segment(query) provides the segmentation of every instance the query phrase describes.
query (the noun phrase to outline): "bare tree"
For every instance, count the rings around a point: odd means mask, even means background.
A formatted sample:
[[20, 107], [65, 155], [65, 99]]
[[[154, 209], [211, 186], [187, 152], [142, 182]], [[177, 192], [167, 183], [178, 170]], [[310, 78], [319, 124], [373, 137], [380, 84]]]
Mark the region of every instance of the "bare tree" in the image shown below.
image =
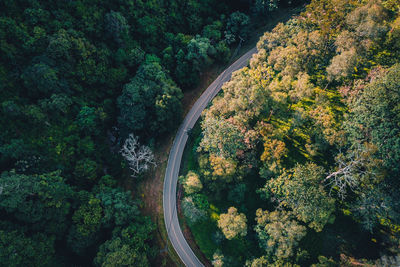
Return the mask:
[[372, 154], [376, 151], [373, 147], [357, 145], [356, 148], [349, 151], [345, 154], [340, 153], [336, 158], [336, 164], [337, 166], [336, 171], [331, 172], [324, 180], [331, 189], [337, 189], [338, 196], [344, 199], [349, 188], [353, 192], [359, 189], [360, 185], [363, 183], [377, 182], [378, 176], [374, 170], [379, 161], [372, 158]]
[[358, 178], [357, 176], [362, 173], [357, 173], [356, 171], [359, 167], [361, 165], [361, 161], [356, 159], [351, 156], [349, 161], [343, 154], [339, 154], [336, 158], [337, 166], [337, 170], [329, 174], [324, 180], [331, 186], [331, 192], [333, 188], [337, 188], [339, 197], [343, 199], [345, 198], [347, 189], [354, 191], [358, 188], [359, 184]]
[[383, 256], [375, 262], [377, 267], [395, 266], [400, 266], [400, 256], [389, 256], [385, 255]]
[[128, 163], [130, 168], [132, 171], [132, 177], [137, 177], [141, 173], [149, 169], [151, 165], [155, 166], [156, 165], [153, 153], [149, 147], [143, 145], [141, 146], [138, 141], [138, 137], [136, 137], [131, 133], [127, 139], [126, 139], [122, 148], [121, 153], [125, 159]]

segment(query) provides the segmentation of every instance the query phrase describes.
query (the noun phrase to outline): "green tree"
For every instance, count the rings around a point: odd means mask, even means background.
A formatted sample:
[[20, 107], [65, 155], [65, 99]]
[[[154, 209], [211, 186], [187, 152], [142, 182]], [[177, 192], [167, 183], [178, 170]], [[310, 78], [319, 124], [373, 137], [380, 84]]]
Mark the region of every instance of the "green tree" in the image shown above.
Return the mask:
[[257, 224], [255, 228], [259, 241], [259, 246], [279, 259], [286, 259], [293, 256], [300, 240], [306, 235], [306, 227], [299, 225], [297, 221], [293, 219], [293, 218], [289, 212], [281, 211], [276, 211], [270, 212], [259, 209], [256, 212], [256, 220]]
[[189, 197], [185, 197], [182, 201], [182, 207], [183, 213], [187, 219], [188, 219], [189, 223], [194, 224], [203, 220], [206, 219], [207, 213], [207, 211], [198, 207], [193, 199], [193, 196], [187, 196]]
[[127, 36], [129, 28], [129, 26], [124, 16], [119, 12], [112, 11], [108, 13], [107, 13], [104, 18], [104, 22], [106, 34], [116, 42], [121, 45], [123, 41], [123, 38]]
[[54, 34], [50, 37], [49, 42], [47, 49], [47, 53], [50, 57], [58, 60], [62, 60], [67, 63], [72, 62], [73, 58], [72, 50], [74, 46], [74, 38], [71, 33], [72, 32], [68, 32], [65, 30], [59, 30], [58, 32]]
[[85, 107], [82, 107], [77, 117], [77, 122], [82, 132], [95, 133], [99, 133], [98, 124], [98, 116], [95, 108], [93, 107], [83, 106]]
[[213, 54], [214, 48], [210, 43], [209, 39], [204, 37], [200, 37], [199, 35], [194, 38], [188, 43], [187, 48], [186, 60], [188, 61], [192, 68], [192, 70], [199, 72], [205, 67], [211, 64], [213, 60], [208, 55]]
[[193, 171], [189, 171], [186, 175], [187, 176], [183, 176], [179, 177], [179, 179], [184, 188], [186, 194], [190, 194], [200, 192], [203, 187], [199, 175]]
[[32, 66], [28, 67], [22, 75], [22, 79], [24, 80], [24, 84], [30, 94], [35, 97], [38, 97], [42, 95], [46, 95], [51, 92], [57, 92], [59, 89], [59, 81], [57, 71], [44, 63], [37, 63]]
[[326, 69], [328, 74], [328, 78], [331, 80], [335, 80], [333, 79], [339, 80], [343, 78], [347, 78], [353, 74], [355, 70], [357, 65], [357, 61], [358, 57], [357, 52], [355, 49], [350, 49], [352, 50], [346, 51], [334, 57], [333, 58], [330, 66]]
[[65, 184], [63, 179], [58, 172], [30, 176], [18, 174], [11, 172], [1, 174], [0, 181], [1, 194], [0, 197], [0, 208], [8, 217], [25, 224], [34, 231], [40, 231], [53, 234], [60, 236], [65, 232], [67, 225], [67, 217], [70, 211], [71, 204], [70, 199], [73, 195], [72, 189], [69, 185]]
[[230, 190], [228, 194], [228, 200], [235, 203], [239, 205], [245, 201], [245, 194], [247, 190], [247, 188], [246, 184], [242, 183], [241, 183], [234, 185], [233, 189]]
[[215, 57], [218, 63], [228, 63], [229, 60], [231, 56], [231, 52], [229, 48], [225, 42], [223, 41], [221, 41], [217, 43], [215, 47], [216, 51], [216, 53]]
[[108, 188], [98, 193], [95, 197], [101, 200], [101, 206], [103, 207], [103, 211], [104, 215], [102, 219], [103, 225], [107, 227], [120, 226], [126, 225], [137, 217], [140, 213], [137, 204], [137, 202], [133, 200], [130, 191], [125, 192], [120, 188], [110, 189], [112, 188]]
[[94, 197], [88, 192], [84, 191], [79, 193], [86, 199], [74, 213], [72, 217], [73, 224], [69, 230], [67, 238], [67, 244], [70, 249], [75, 253], [82, 256], [88, 253], [88, 248], [100, 240], [100, 232], [103, 214], [103, 210], [100, 204], [100, 200]]
[[214, 21], [213, 23], [205, 26], [202, 31], [202, 36], [209, 39], [211, 43], [216, 44], [214, 43], [218, 43], [221, 40], [222, 36], [221, 30], [222, 32], [223, 24], [222, 25], [221, 21]]
[[137, 266], [144, 267], [150, 265], [149, 258], [153, 257], [155, 250], [148, 244], [152, 237], [152, 232], [155, 228], [155, 225], [148, 218], [139, 223], [132, 223], [127, 227], [121, 230], [114, 231], [112, 239], [107, 241], [101, 245], [99, 251], [94, 260], [94, 264], [97, 266]]
[[74, 174], [79, 181], [80, 183], [85, 184], [89, 181], [91, 182], [96, 180], [97, 176], [98, 168], [98, 166], [96, 162], [87, 158], [78, 161], [75, 166], [74, 173]]
[[236, 208], [231, 206], [226, 214], [221, 214], [219, 219], [218, 222], [218, 226], [221, 230], [227, 239], [230, 240], [236, 237], [242, 237], [247, 235], [247, 220], [245, 214], [241, 213], [238, 213]]
[[68, 113], [69, 109], [73, 103], [72, 99], [65, 94], [61, 93], [59, 94], [52, 94], [50, 98], [44, 99], [39, 101], [40, 107], [44, 110], [45, 110], [47, 114], [55, 114], [59, 116], [60, 116], [64, 115]]
[[180, 101], [182, 97], [182, 92], [168, 76], [163, 70], [161, 66], [158, 62], [153, 61], [151, 62], [145, 62], [139, 69], [136, 75], [129, 83], [125, 85], [122, 95], [118, 99], [118, 106], [120, 110], [120, 114], [118, 121], [122, 127], [130, 131], [142, 134], [146, 133], [152, 136], [158, 136], [162, 134], [173, 130], [179, 121], [182, 113], [182, 110]]
[[360, 192], [355, 202], [350, 204], [351, 210], [355, 217], [359, 219], [363, 228], [371, 232], [372, 232], [376, 229], [374, 228], [380, 224], [387, 226], [397, 225], [400, 220], [400, 211], [399, 213], [400, 202], [398, 199], [397, 192], [389, 192], [394, 190], [388, 190], [382, 186], [376, 186], [374, 188]]
[[335, 211], [335, 200], [326, 192], [322, 183], [325, 172], [323, 168], [313, 163], [308, 163], [305, 165], [297, 165], [291, 172], [282, 174], [278, 178], [269, 180], [266, 185], [264, 192], [277, 200], [280, 206], [290, 208], [297, 219], [306, 223], [312, 228], [319, 232], [322, 231], [323, 227], [334, 218], [333, 212]]
[[176, 57], [176, 64], [175, 77], [177, 81], [177, 83], [183, 87], [184, 88], [190, 88], [190, 87], [195, 85], [199, 80], [199, 75], [198, 71], [193, 71], [191, 67], [192, 67], [190, 63], [186, 58], [185, 52], [181, 49], [176, 53], [175, 59]]
[[101, 223], [102, 213], [103, 209], [100, 205], [100, 200], [92, 197], [88, 202], [80, 206], [78, 210], [76, 210], [71, 220], [76, 224], [78, 232], [83, 236], [87, 236], [91, 235], [95, 233], [100, 229]]
[[216, 250], [218, 251], [214, 252], [213, 256], [212, 265], [215, 267], [220, 267], [224, 266], [224, 256], [221, 252], [220, 250]]
[[250, 21], [249, 17], [245, 14], [237, 11], [237, 12], [232, 13], [229, 17], [226, 25], [225, 36], [225, 41], [229, 44], [236, 42], [240, 40], [240, 38], [245, 39], [246, 39], [249, 32], [249, 25]]
[[398, 64], [390, 68], [366, 87], [354, 101], [350, 104], [351, 108], [351, 112], [346, 123], [347, 129], [352, 139], [358, 142], [368, 142], [378, 146], [377, 157], [383, 160], [383, 165], [394, 177], [400, 175], [400, 168], [398, 163], [400, 160], [400, 117], [399, 112], [400, 108], [399, 104], [400, 98], [400, 65]]
[[145, 52], [139, 47], [135, 47], [129, 51], [127, 55], [128, 61], [127, 63], [129, 66], [136, 67], [140, 66], [144, 61], [145, 59]]
[[9, 144], [8, 142], [4, 144], [0, 147], [0, 151], [1, 157], [2, 162], [6, 162], [10, 160], [17, 160], [22, 158], [27, 152], [27, 146], [22, 139], [13, 139], [9, 140]]
[[202, 120], [201, 125], [203, 132], [203, 137], [199, 146], [203, 151], [211, 153], [217, 156], [228, 158], [235, 158], [238, 151], [245, 149], [244, 136], [241, 130], [238, 126], [231, 123], [223, 118], [221, 118], [214, 116], [207, 116]]
[[253, 7], [254, 12], [258, 13], [259, 15], [263, 15], [267, 13], [271, 12], [277, 9], [278, 7], [279, 0], [255, 0]]
[[38, 233], [30, 237], [18, 231], [6, 231], [0, 230], [0, 259], [1, 265], [13, 267], [22, 266], [54, 266], [55, 263], [54, 258], [55, 254], [54, 245], [54, 238]]

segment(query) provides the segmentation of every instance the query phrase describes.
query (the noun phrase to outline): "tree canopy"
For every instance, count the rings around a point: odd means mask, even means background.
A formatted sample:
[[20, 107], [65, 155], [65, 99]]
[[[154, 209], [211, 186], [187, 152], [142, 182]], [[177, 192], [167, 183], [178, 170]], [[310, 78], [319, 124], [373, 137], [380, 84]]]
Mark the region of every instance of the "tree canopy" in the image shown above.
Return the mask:
[[226, 214], [222, 214], [220, 215], [220, 219], [218, 221], [218, 226], [221, 230], [227, 239], [232, 239], [236, 237], [245, 236], [247, 233], [247, 223], [246, 225], [247, 220], [244, 214], [242, 213], [238, 213], [236, 208], [234, 207], [230, 207], [227, 212]]
[[[254, 54], [247, 66], [235, 72], [203, 113], [191, 154], [189, 171], [198, 173], [203, 187], [199, 193], [205, 195], [209, 201], [208, 217], [191, 226], [199, 245], [210, 261], [218, 265], [228, 262], [249, 266], [341, 266], [354, 264], [379, 265], [382, 255], [398, 254], [399, 229], [399, 150], [399, 119], [400, 57], [398, 46], [400, 39], [399, 3], [389, 0], [368, 0], [364, 1], [342, 0], [312, 0], [300, 14], [264, 33], [257, 45], [258, 52]], [[248, 218], [246, 236], [239, 238], [223, 222], [234, 224], [232, 218], [241, 213]], [[245, 34], [235, 30], [235, 25], [246, 24], [246, 16], [235, 13], [228, 18], [225, 38]], [[252, 11], [254, 16], [261, 17], [271, 13], [276, 7], [277, 1], [253, 1]], [[198, 235], [197, 230], [206, 228], [214, 231], [214, 235]], [[220, 228], [228, 239], [221, 241], [216, 227]], [[215, 38], [210, 32], [218, 25], [210, 25], [206, 32]], [[234, 211], [223, 213], [232, 205], [238, 208]], [[362, 251], [355, 247], [364, 247]]]
[[[140, 203], [121, 187], [136, 191], [138, 179], [132, 185], [125, 178], [138, 176], [155, 164], [153, 150], [175, 131], [182, 118], [182, 90], [194, 89], [206, 67], [229, 60], [231, 47], [223, 38], [229, 15], [239, 10], [246, 13], [249, 3], [243, 4], [240, 0], [138, 1], [112, 0], [42, 1], [32, 0], [8, 1], [0, 1], [0, 143], [0, 230], [1, 234], [0, 265], [15, 266], [87, 266], [93, 263], [99, 266], [149, 266], [154, 260], [152, 233], [155, 227], [139, 211]], [[190, 178], [188, 184], [195, 192], [202, 184]], [[242, 30], [240, 25], [236, 25], [236, 31]], [[198, 203], [201, 198], [193, 196]]]

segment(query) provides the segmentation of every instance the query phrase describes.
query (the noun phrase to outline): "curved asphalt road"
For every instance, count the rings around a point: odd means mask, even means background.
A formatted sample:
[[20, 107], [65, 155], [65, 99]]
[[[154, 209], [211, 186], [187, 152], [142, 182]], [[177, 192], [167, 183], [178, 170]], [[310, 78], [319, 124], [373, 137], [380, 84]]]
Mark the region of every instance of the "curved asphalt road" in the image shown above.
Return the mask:
[[195, 103], [189, 112], [178, 130], [170, 152], [164, 180], [163, 197], [164, 220], [168, 235], [168, 236], [175, 250], [184, 264], [191, 267], [198, 266], [203, 266], [190, 247], [184, 237], [179, 224], [177, 213], [176, 197], [178, 176], [183, 152], [188, 138], [187, 130], [192, 128], [209, 102], [213, 99], [220, 90], [222, 85], [230, 79], [232, 72], [233, 72], [247, 65], [252, 55], [256, 53], [257, 49], [253, 48], [241, 57], [217, 77], [217, 78], [205, 91]]

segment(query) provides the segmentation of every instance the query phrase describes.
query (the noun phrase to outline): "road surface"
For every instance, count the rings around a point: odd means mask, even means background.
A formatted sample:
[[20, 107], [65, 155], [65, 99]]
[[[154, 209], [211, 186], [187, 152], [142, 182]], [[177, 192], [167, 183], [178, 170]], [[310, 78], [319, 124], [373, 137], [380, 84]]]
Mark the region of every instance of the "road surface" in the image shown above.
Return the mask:
[[191, 249], [184, 237], [179, 224], [177, 213], [177, 183], [183, 152], [188, 138], [187, 131], [193, 127], [207, 105], [217, 94], [220, 90], [222, 85], [229, 80], [233, 72], [247, 65], [252, 55], [256, 53], [257, 49], [253, 48], [236, 61], [217, 77], [217, 78], [205, 91], [195, 103], [186, 116], [183, 122], [178, 130], [174, 141], [170, 151], [165, 175], [163, 191], [163, 200], [164, 220], [169, 239], [178, 255], [184, 264], [189, 267], [200, 266], [204, 266]]

